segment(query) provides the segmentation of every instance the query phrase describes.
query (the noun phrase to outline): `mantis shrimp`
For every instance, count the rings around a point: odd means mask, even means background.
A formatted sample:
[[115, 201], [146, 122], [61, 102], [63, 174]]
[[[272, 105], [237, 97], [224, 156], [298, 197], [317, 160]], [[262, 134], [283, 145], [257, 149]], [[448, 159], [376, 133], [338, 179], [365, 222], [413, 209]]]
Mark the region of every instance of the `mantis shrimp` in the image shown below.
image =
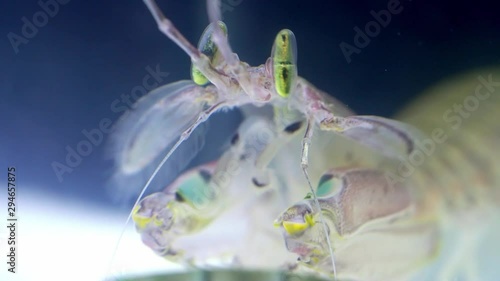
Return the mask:
[[[132, 174], [142, 170], [156, 159], [162, 159], [144, 187], [130, 215], [144, 243], [161, 256], [173, 261], [196, 266], [241, 266], [253, 268], [283, 268], [308, 271], [339, 280], [461, 280], [484, 280], [495, 268], [487, 262], [480, 263], [478, 244], [498, 226], [500, 203], [498, 142], [500, 138], [499, 126], [492, 116], [500, 103], [493, 74], [500, 77], [499, 69], [470, 73], [439, 87], [393, 120], [381, 117], [357, 115], [298, 75], [295, 35], [289, 30], [282, 30], [277, 35], [269, 58], [264, 65], [253, 67], [239, 60], [228, 43], [228, 29], [220, 19], [219, 1], [207, 0], [210, 23], [204, 32], [197, 47], [193, 46], [164, 15], [153, 0], [144, 0], [161, 31], [186, 52], [192, 62], [191, 81], [181, 81], [158, 88], [137, 102], [134, 113], [121, 118], [118, 128], [119, 146], [117, 160], [121, 172]], [[165, 189], [139, 200], [164, 163], [185, 144], [200, 136], [199, 127], [216, 112], [228, 108], [240, 108], [246, 117], [231, 140], [231, 145], [218, 160], [197, 167], [184, 173]], [[452, 106], [456, 101], [473, 110], [457, 112]], [[492, 247], [500, 252], [499, 243], [493, 240]], [[474, 111], [481, 105], [481, 112]]]

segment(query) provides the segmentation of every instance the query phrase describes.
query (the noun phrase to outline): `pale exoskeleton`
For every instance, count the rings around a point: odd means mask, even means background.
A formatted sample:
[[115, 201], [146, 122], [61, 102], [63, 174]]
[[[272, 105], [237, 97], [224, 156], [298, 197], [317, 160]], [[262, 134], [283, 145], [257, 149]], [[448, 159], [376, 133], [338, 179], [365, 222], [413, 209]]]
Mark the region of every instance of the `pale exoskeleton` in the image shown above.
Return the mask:
[[[440, 224], [432, 220], [436, 215], [427, 204], [434, 208], [441, 208], [422, 186], [423, 178], [404, 177], [400, 180], [393, 180], [400, 161], [412, 155], [418, 149], [417, 142], [426, 140], [426, 136], [412, 127], [396, 121], [372, 116], [354, 116], [338, 103], [297, 75], [295, 37], [289, 29], [280, 31], [275, 40], [270, 58], [265, 65], [254, 67], [242, 62], [232, 52], [226, 38], [227, 28], [219, 20], [218, 1], [208, 1], [211, 22], [197, 48], [191, 45], [161, 12], [153, 1], [145, 0], [162, 31], [189, 55], [193, 63], [192, 74], [194, 82], [182, 81], [162, 87], [138, 102], [137, 114], [124, 118], [123, 123], [135, 125], [132, 130], [122, 129], [119, 153], [119, 167], [123, 173], [136, 173], [168, 150], [159, 167], [175, 153], [180, 145], [192, 138], [196, 128], [215, 112], [224, 108], [251, 106], [267, 106], [272, 108], [271, 118], [249, 113], [238, 135], [240, 140], [215, 163], [202, 166], [178, 179], [165, 192], [151, 195], [134, 208], [133, 217], [145, 243], [161, 255], [193, 264], [210, 263], [213, 258], [231, 265], [268, 266], [291, 265], [288, 259], [300, 256], [300, 264], [327, 275], [337, 275], [335, 264], [339, 265], [338, 277], [356, 280], [397, 280], [413, 273], [420, 263], [427, 262], [440, 246]], [[279, 240], [279, 231], [267, 228], [285, 206], [302, 198], [309, 185], [311, 193], [304, 201], [288, 209], [274, 222], [285, 236], [286, 248]], [[262, 143], [251, 140], [260, 130], [269, 131], [269, 141]], [[229, 224], [241, 233], [224, 233]], [[237, 238], [224, 247], [219, 242], [232, 238]], [[311, 186], [318, 184], [319, 201]], [[157, 172], [158, 167], [143, 189], [141, 196]], [[218, 243], [212, 243], [202, 237], [219, 239]], [[432, 195], [438, 191], [426, 186]], [[255, 236], [254, 244], [247, 242]], [[286, 253], [287, 249], [296, 255]]]
[[[280, 232], [272, 222], [282, 210], [304, 196], [307, 185], [300, 168], [300, 153], [292, 153], [300, 150], [304, 131], [304, 121], [300, 116], [284, 110], [267, 108], [259, 109], [252, 108], [247, 114], [244, 121], [231, 139], [231, 145], [218, 160], [195, 168], [183, 174], [164, 190], [147, 196], [136, 206], [132, 217], [143, 241], [159, 255], [171, 261], [194, 266], [224, 266], [266, 269], [284, 269], [296, 267], [297, 254], [287, 252]], [[323, 159], [321, 154], [323, 149], [348, 142], [340, 140], [335, 141], [320, 134], [313, 141], [311, 157]], [[311, 164], [313, 178], [319, 178], [320, 167], [328, 163], [321, 160]], [[359, 146], [354, 145], [347, 150], [337, 151], [344, 157], [351, 158]]]

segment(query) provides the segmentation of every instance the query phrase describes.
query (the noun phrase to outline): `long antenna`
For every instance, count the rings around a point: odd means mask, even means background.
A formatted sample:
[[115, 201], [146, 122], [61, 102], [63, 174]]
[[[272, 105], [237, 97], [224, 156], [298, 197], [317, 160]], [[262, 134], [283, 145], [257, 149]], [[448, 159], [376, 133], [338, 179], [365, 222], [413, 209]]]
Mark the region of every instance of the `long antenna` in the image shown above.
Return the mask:
[[329, 250], [329, 254], [331, 258], [332, 267], [334, 279], [336, 279], [336, 268], [333, 250], [331, 241], [329, 236], [328, 231], [320, 205], [316, 193], [313, 188], [310, 179], [307, 169], [308, 169], [308, 163], [309, 147], [311, 139], [313, 132], [312, 127], [311, 118], [308, 118], [306, 130], [303, 140], [302, 155], [301, 163], [302, 169], [313, 197], [316, 207], [319, 213], [323, 229], [326, 239]]

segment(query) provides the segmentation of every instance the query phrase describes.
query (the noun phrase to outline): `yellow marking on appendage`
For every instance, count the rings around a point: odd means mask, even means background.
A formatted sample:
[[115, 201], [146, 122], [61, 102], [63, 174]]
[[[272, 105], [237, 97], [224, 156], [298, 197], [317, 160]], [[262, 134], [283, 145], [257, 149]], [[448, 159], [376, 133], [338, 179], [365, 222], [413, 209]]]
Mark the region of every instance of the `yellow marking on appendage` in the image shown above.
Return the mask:
[[306, 214], [304, 217], [305, 222], [302, 223], [298, 222], [283, 221], [283, 226], [287, 233], [291, 235], [293, 235], [304, 231], [308, 228], [315, 225], [315, 222], [311, 214]]
[[309, 227], [309, 224], [305, 222], [304, 223], [300, 223], [292, 222], [285, 221], [284, 223], [283, 221], [283, 226], [286, 231], [289, 235], [293, 235], [304, 231]]
[[139, 211], [141, 207], [142, 206], [138, 205], [134, 207], [133, 211], [132, 218], [137, 228], [142, 229], [146, 228], [147, 225], [151, 222], [152, 218], [150, 217], [144, 217], [138, 214]]

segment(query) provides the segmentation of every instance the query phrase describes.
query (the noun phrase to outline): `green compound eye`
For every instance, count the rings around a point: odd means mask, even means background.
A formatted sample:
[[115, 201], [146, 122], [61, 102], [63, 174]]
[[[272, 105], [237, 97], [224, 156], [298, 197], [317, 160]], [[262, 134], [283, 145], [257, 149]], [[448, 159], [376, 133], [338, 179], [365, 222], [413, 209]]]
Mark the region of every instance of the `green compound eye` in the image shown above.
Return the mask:
[[272, 57], [273, 75], [276, 93], [283, 97], [287, 97], [294, 90], [296, 83], [298, 74], [297, 73], [297, 53], [296, 40], [293, 32], [287, 29], [284, 29], [279, 32], [275, 39], [271, 56]]
[[[212, 65], [217, 64], [219, 59], [219, 52], [217, 46], [212, 39], [212, 35], [214, 31], [212, 23], [206, 27], [202, 35], [198, 44], [198, 49], [209, 58]], [[192, 79], [196, 84], [201, 86], [205, 85], [210, 81], [193, 65], [191, 65], [191, 75]], [[222, 30], [223, 34], [227, 37], [227, 29], [226, 25], [222, 22], [218, 20], [218, 27]]]

